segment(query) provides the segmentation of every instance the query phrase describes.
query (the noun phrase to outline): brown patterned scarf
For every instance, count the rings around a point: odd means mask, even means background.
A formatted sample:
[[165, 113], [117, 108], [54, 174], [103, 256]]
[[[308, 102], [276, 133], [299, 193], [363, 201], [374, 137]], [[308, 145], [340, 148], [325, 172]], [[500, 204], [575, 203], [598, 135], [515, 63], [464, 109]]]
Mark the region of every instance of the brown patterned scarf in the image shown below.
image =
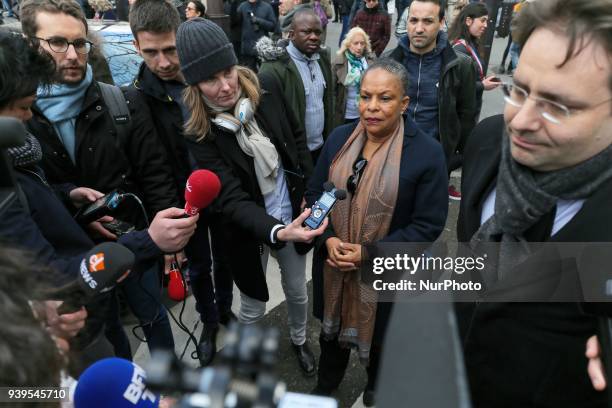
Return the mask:
[[[338, 238], [344, 242], [366, 244], [376, 242], [388, 234], [397, 198], [397, 191], [399, 180], [399, 172], [403, 143], [404, 125], [402, 120], [392, 134], [373, 154], [364, 170], [354, 195], [348, 199], [338, 202], [330, 216], [332, 224]], [[324, 336], [330, 339], [337, 338], [342, 343], [357, 347], [361, 361], [367, 365], [373, 334], [377, 304], [377, 294], [370, 286], [362, 284], [359, 271], [344, 272], [325, 264], [324, 269], [324, 308], [323, 331]], [[329, 172], [329, 180], [342, 189], [353, 171], [353, 164], [360, 155], [367, 139], [363, 125], [359, 123], [355, 130], [333, 160]]]

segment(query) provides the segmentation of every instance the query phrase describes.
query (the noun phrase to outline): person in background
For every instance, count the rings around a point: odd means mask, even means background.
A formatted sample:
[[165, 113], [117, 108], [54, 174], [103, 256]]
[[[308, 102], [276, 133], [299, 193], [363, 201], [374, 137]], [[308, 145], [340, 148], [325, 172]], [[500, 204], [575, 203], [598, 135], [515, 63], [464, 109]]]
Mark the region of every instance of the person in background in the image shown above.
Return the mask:
[[[410, 86], [409, 93], [411, 100], [408, 113], [420, 129], [441, 143], [446, 154], [449, 173], [453, 170], [461, 166], [461, 152], [476, 122], [476, 78], [471, 59], [463, 54], [457, 54], [449, 44], [446, 33], [441, 30], [444, 20], [444, 2], [440, 0], [414, 0], [410, 6], [407, 23], [408, 35], [399, 39], [397, 46], [388, 56], [403, 64], [407, 69], [413, 81]], [[452, 185], [448, 187], [449, 199], [460, 200], [462, 194]]]
[[333, 128], [334, 112], [334, 105], [331, 68], [329, 49], [321, 46], [320, 36], [322, 32], [319, 18], [311, 9], [305, 9], [294, 14], [289, 35], [290, 40], [288, 44], [279, 42], [278, 46], [272, 45], [264, 39], [258, 43], [258, 51], [262, 60], [261, 71], [271, 73], [281, 85], [285, 103], [295, 111], [301, 127], [305, 132], [313, 164], [317, 159], [325, 139]]
[[199, 167], [212, 170], [219, 176], [222, 188], [217, 201], [221, 210], [224, 245], [235, 282], [241, 292], [240, 323], [251, 324], [263, 318], [269, 296], [265, 274], [269, 253], [276, 256], [280, 266], [283, 290], [287, 299], [288, 323], [293, 348], [300, 367], [306, 375], [315, 375], [315, 358], [308, 345], [306, 333], [308, 310], [308, 298], [305, 273], [306, 257], [293, 242], [307, 242], [323, 232], [324, 227], [314, 230], [303, 228], [302, 223], [310, 213], [310, 209], [302, 212], [300, 208], [307, 180], [312, 172], [312, 164], [303, 131], [289, 105], [283, 101], [279, 82], [271, 74], [261, 74], [258, 78], [252, 70], [239, 65], [230, 42], [221, 28], [211, 21], [197, 18], [183, 23], [177, 32], [177, 49], [183, 75], [188, 86], [184, 93], [184, 101], [191, 114], [186, 126], [190, 150]]
[[186, 19], [190, 19], [198, 17], [206, 18], [206, 9], [204, 4], [200, 0], [188, 1], [186, 8], [185, 9], [185, 15]]
[[235, 14], [235, 23], [240, 24], [241, 30], [241, 64], [246, 66], [257, 72], [258, 68], [257, 52], [255, 48], [256, 42], [262, 37], [267, 36], [269, 32], [274, 32], [277, 24], [277, 20], [271, 5], [266, 0], [248, 0], [243, 2], [239, 5]]
[[323, 184], [328, 181], [348, 192], [347, 199], [337, 202], [330, 216], [329, 226], [321, 236], [316, 238], [313, 259], [313, 274], [314, 314], [323, 322], [319, 341], [321, 350], [315, 394], [330, 395], [340, 384], [348, 364], [351, 347], [356, 349], [361, 362], [366, 365], [368, 380], [362, 397], [365, 407], [373, 406], [381, 350], [392, 304], [376, 301], [376, 294], [370, 286], [362, 281], [358, 266], [375, 251], [379, 243], [390, 242], [428, 243], [436, 240], [444, 228], [448, 209], [446, 168], [443, 150], [439, 143], [419, 130], [410, 119], [403, 116], [409, 104], [407, 70], [399, 63], [388, 58], [373, 61], [362, 77], [359, 104], [360, 121], [335, 128], [326, 142], [304, 197], [309, 207], [323, 194]]
[[373, 62], [374, 56], [373, 57], [369, 37], [361, 27], [354, 27], [349, 31], [336, 55], [332, 68], [335, 100], [335, 111], [334, 124], [338, 126], [355, 121], [359, 118], [359, 93], [361, 81], [363, 74], [369, 65]]
[[448, 31], [448, 38], [455, 51], [470, 57], [473, 61], [477, 76], [476, 87], [476, 101], [478, 114], [480, 114], [482, 103], [483, 90], [491, 90], [497, 88], [501, 82], [495, 75], [485, 76], [483, 66], [484, 62], [481, 58], [481, 45], [480, 41], [487, 28], [488, 14], [488, 10], [485, 4], [481, 3], [470, 3], [462, 9]]
[[389, 42], [391, 31], [391, 18], [386, 9], [380, 7], [378, 0], [366, 0], [366, 7], [357, 12], [353, 21], [350, 27], [360, 27], [370, 36], [371, 48], [378, 58], [382, 53]]

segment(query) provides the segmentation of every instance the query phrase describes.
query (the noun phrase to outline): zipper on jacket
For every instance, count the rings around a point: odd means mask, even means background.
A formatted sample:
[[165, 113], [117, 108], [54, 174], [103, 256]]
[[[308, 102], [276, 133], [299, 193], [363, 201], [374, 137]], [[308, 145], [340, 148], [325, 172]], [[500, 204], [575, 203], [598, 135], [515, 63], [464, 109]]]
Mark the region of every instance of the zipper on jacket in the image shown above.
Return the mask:
[[35, 176], [47, 187], [51, 189], [52, 189], [49, 183], [40, 175], [34, 171], [22, 168], [21, 170], [34, 175]]
[[415, 107], [413, 115], [413, 119], [416, 123], [416, 116], [419, 105], [420, 87], [422, 63], [423, 56], [421, 55], [419, 58], [419, 66], [417, 82], [416, 107], [415, 105]]

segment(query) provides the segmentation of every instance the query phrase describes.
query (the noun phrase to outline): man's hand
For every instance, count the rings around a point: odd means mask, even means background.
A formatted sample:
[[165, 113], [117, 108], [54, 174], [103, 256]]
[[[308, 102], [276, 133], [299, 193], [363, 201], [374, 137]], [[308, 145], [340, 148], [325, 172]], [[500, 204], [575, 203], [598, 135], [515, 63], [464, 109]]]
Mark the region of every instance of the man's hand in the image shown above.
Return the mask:
[[607, 387], [602, 361], [600, 356], [601, 352], [599, 343], [596, 336], [591, 336], [586, 343], [586, 356], [589, 360], [587, 370], [594, 389], [599, 391], [603, 391]]
[[355, 269], [356, 267], [355, 263], [345, 260], [347, 254], [343, 248], [344, 243], [337, 237], [333, 237], [326, 240], [326, 245], [328, 253], [328, 258], [326, 261], [329, 265], [342, 271], [350, 271]]
[[79, 311], [72, 313], [58, 315], [57, 310], [59, 306], [64, 302], [61, 301], [44, 301], [45, 315], [44, 317], [47, 325], [47, 329], [54, 338], [58, 346], [62, 351], [67, 352], [68, 350], [68, 341], [73, 337], [84, 327], [87, 316], [86, 310], [82, 307]]
[[91, 203], [104, 196], [104, 194], [96, 190], [90, 188], [84, 187], [79, 187], [74, 189], [69, 192], [69, 196], [71, 200], [75, 207], [79, 208], [84, 205]]
[[499, 79], [494, 75], [491, 75], [483, 79], [482, 83], [485, 90], [491, 90], [496, 88], [501, 85], [501, 83]]
[[187, 258], [184, 251], [180, 251], [179, 253], [175, 254], [168, 254], [164, 255], [164, 272], [167, 276], [169, 274], [171, 269], [171, 265], [175, 260], [175, 255], [178, 260], [179, 266], [180, 267], [186, 263], [187, 262]]
[[148, 232], [152, 240], [163, 252], [170, 253], [175, 253], [180, 251], [185, 247], [196, 228], [196, 224], [199, 218], [199, 214], [187, 218], [183, 218], [184, 214], [184, 210], [179, 208], [172, 207], [158, 212], [148, 228]]
[[93, 222], [87, 225], [87, 229], [89, 230], [93, 237], [100, 237], [104, 239], [113, 240], [113, 241], [117, 240], [117, 236], [111, 232], [106, 229], [101, 223], [106, 222], [110, 222], [114, 220], [114, 218], [108, 215], [102, 217], [96, 221]]
[[323, 233], [328, 224], [328, 218], [325, 219], [319, 228], [312, 230], [302, 225], [303, 223], [308, 217], [310, 215], [311, 209], [309, 208], [305, 210], [290, 224], [278, 231], [277, 238], [279, 241], [304, 242], [309, 243], [316, 237]]

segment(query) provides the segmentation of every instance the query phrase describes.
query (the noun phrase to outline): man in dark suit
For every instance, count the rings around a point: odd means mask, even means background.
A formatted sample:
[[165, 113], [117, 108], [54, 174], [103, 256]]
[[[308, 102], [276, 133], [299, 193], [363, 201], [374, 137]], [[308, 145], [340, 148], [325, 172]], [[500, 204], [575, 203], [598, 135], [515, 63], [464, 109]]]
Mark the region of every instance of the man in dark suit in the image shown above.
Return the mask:
[[[475, 130], [465, 150], [462, 191], [463, 195], [458, 224], [458, 241], [470, 243], [472, 248], [482, 243], [498, 242], [499, 254], [494, 273], [485, 277], [489, 293], [521, 273], [521, 267], [540, 256], [526, 248], [529, 242], [612, 242], [612, 116], [612, 70], [611, 66], [612, 48], [608, 27], [603, 23], [612, 19], [612, 0], [551, 0], [530, 3], [519, 17], [515, 30], [523, 51], [511, 85], [504, 85], [506, 105], [503, 115], [484, 120]], [[606, 406], [606, 395], [595, 390], [604, 388], [595, 350], [589, 350], [590, 365], [585, 353], [585, 343], [596, 333], [596, 318], [585, 314], [579, 303], [484, 303], [477, 304], [457, 303], [457, 309], [464, 343], [465, 359], [474, 407], [579, 407]], [[558, 265], [556, 271], [559, 276], [566, 271]]]

